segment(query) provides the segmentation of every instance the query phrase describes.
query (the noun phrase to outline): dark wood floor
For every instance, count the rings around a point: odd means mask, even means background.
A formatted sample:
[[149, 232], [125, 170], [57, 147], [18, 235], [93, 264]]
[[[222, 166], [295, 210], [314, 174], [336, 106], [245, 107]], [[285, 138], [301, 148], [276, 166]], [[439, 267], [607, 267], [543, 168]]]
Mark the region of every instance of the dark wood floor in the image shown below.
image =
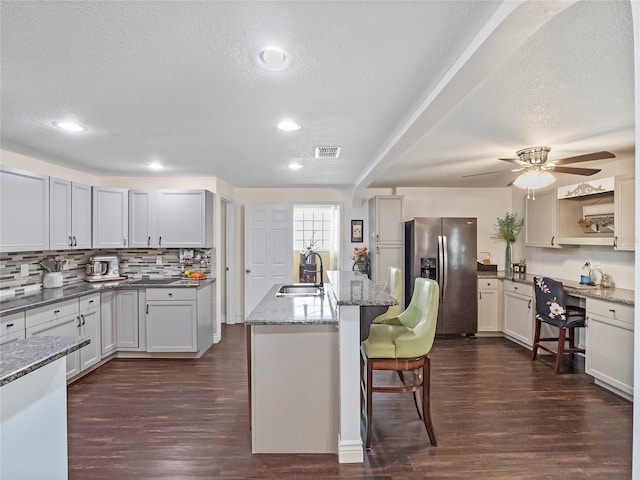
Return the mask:
[[529, 352], [503, 339], [437, 339], [432, 354], [432, 412], [439, 447], [431, 447], [410, 395], [378, 395], [374, 400], [374, 433], [372, 447], [363, 464], [339, 465], [335, 455], [251, 455], [243, 326], [229, 326], [223, 329], [223, 340], [199, 360], [114, 360], [69, 387], [69, 467], [71, 480], [116, 479], [282, 479], [286, 478], [410, 480], [425, 479], [631, 479], [632, 404], [597, 386], [578, 368], [572, 373], [555, 376], [548, 363], [529, 361]]

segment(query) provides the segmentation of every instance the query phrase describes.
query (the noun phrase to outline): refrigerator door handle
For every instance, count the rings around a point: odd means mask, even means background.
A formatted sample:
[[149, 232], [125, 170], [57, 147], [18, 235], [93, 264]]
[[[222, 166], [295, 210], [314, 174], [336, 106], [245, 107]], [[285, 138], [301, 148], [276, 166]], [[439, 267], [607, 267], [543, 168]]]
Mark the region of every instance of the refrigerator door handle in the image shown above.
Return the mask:
[[443, 237], [438, 235], [438, 254], [437, 277], [437, 281], [441, 290], [443, 289], [444, 264], [443, 245]]
[[443, 289], [443, 294], [442, 292], [443, 299], [446, 295], [448, 279], [448, 255], [447, 240], [447, 236], [443, 236], [443, 249], [442, 247], [443, 253], [443, 257], [444, 261], [442, 271], [443, 269], [443, 283], [442, 281]]

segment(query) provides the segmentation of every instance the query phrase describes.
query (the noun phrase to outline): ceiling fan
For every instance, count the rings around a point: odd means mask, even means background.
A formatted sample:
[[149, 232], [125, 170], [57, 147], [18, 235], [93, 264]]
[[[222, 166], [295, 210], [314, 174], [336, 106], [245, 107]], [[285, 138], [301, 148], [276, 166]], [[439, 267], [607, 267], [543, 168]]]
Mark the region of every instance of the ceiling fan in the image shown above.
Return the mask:
[[[549, 146], [535, 146], [516, 151], [518, 158], [499, 158], [499, 160], [517, 164], [512, 172], [522, 172], [506, 186], [514, 185], [518, 187], [527, 189], [527, 196], [528, 200], [532, 191], [535, 201], [535, 189], [547, 186], [554, 182], [556, 178], [549, 172], [563, 173], [588, 176], [598, 173], [602, 169], [568, 167], [562, 166], [568, 164], [612, 158], [616, 158], [614, 154], [604, 151], [564, 158], [553, 161], [548, 161]], [[466, 175], [463, 177], [469, 177], [497, 173], [502, 173], [493, 171], [479, 174]]]
[[[516, 164], [517, 167], [511, 171], [515, 172], [523, 172], [518, 178], [526, 174], [533, 173], [539, 175], [550, 172], [563, 173], [588, 176], [598, 173], [602, 169], [587, 168], [565, 167], [564, 165], [582, 162], [599, 160], [611, 158], [615, 158], [615, 155], [607, 151], [603, 151], [548, 161], [548, 154], [551, 147], [543, 146], [535, 146], [516, 151], [518, 158], [497, 158], [500, 160]], [[465, 175], [462, 177], [470, 177], [505, 172], [503, 171], [494, 171], [477, 174]], [[507, 185], [513, 184], [518, 179], [515, 179]]]

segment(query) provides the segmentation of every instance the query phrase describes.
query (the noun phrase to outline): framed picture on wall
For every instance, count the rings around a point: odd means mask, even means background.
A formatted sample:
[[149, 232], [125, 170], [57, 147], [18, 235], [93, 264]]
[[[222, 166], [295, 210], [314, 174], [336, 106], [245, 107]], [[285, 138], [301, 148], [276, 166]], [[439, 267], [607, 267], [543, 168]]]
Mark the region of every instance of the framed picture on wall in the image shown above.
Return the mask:
[[363, 220], [351, 220], [351, 243], [363, 243]]

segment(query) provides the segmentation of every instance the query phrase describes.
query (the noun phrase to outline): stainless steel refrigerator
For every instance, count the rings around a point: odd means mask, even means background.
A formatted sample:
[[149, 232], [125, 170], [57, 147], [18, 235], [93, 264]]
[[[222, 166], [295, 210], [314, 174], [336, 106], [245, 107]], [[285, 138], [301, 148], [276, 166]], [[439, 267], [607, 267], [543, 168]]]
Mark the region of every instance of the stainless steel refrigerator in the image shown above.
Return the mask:
[[477, 218], [457, 218], [421, 217], [405, 223], [405, 299], [407, 306], [412, 298], [415, 277], [424, 277], [436, 280], [440, 287], [440, 301], [436, 333], [443, 335], [461, 334], [472, 335], [477, 332]]

